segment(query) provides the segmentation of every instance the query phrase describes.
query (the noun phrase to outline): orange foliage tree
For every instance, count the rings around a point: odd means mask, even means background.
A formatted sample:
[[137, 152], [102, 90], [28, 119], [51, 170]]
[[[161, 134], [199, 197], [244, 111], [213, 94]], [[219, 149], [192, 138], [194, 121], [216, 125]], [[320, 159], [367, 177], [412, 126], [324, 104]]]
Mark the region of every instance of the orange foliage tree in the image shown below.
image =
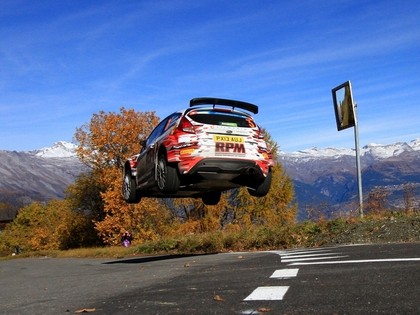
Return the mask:
[[110, 169], [107, 173], [107, 179], [109, 181], [109, 188], [101, 194], [104, 201], [105, 218], [101, 221], [96, 222], [96, 228], [102, 240], [108, 244], [118, 244], [122, 233], [127, 229], [134, 237], [133, 243], [140, 243], [149, 240], [156, 240], [167, 231], [171, 217], [169, 211], [159, 199], [153, 198], [143, 198], [139, 204], [127, 204], [124, 200], [121, 193], [122, 187], [121, 170], [117, 169]]
[[186, 198], [174, 199], [174, 206], [179, 214], [180, 214], [177, 223], [173, 222], [171, 230], [167, 232], [176, 235], [184, 235], [194, 233], [202, 233], [223, 230], [224, 220], [224, 214], [231, 210], [232, 207], [229, 201], [232, 191], [223, 192], [218, 204], [213, 206], [205, 205], [200, 199]]
[[89, 123], [84, 125], [76, 130], [75, 138], [79, 145], [77, 149], [77, 153], [80, 159], [94, 170], [99, 170], [113, 168], [119, 168], [123, 166], [127, 153], [134, 154], [140, 151], [140, 144], [139, 137], [146, 137], [158, 123], [159, 119], [154, 112], [137, 112], [133, 109], [126, 109], [122, 106], [119, 113], [111, 112], [107, 113], [103, 111], [93, 115]]
[[128, 154], [135, 154], [141, 151], [139, 137], [143, 138], [148, 135], [159, 121], [154, 112], [138, 112], [132, 109], [121, 108], [119, 113], [101, 111], [93, 116], [89, 123], [84, 125], [76, 130], [75, 137], [78, 144], [77, 153], [80, 159], [91, 168], [92, 184], [101, 187], [100, 195], [103, 202], [104, 218], [95, 222], [95, 227], [104, 242], [108, 244], [118, 244], [120, 235], [127, 229], [133, 234], [135, 241], [139, 242], [156, 238], [163, 230], [166, 225], [165, 220], [169, 217], [168, 210], [156, 199], [145, 198], [138, 205], [129, 205], [125, 203], [121, 194], [122, 184], [122, 178], [121, 171]]
[[283, 225], [290, 225], [296, 223], [297, 205], [294, 201], [295, 197], [294, 188], [292, 180], [287, 174], [278, 159], [278, 153], [279, 149], [278, 145], [267, 131], [263, 130], [267, 143], [271, 149], [274, 162], [272, 169], [272, 178], [271, 187], [269, 193], [264, 197], [257, 198], [250, 196], [246, 188], [240, 188], [237, 197], [237, 205], [235, 208], [235, 217], [234, 224], [241, 226], [243, 228], [248, 228], [252, 225], [266, 225], [270, 226]]
[[297, 205], [293, 202], [294, 198], [294, 187], [291, 179], [285, 172], [281, 164], [277, 162], [272, 169], [273, 174], [271, 187], [269, 193], [264, 197], [257, 198], [250, 196], [245, 188], [240, 189], [237, 197], [240, 204], [235, 209], [235, 218], [234, 223], [246, 228], [252, 225], [265, 225], [269, 226], [286, 225], [291, 225], [295, 223], [297, 210]]
[[84, 228], [88, 223], [83, 215], [72, 210], [67, 200], [52, 200], [46, 204], [35, 202], [22, 208], [14, 221], [8, 225], [4, 231], [0, 234], [0, 251], [9, 250], [17, 246], [24, 251], [48, 250], [53, 249], [66, 249], [79, 246], [84, 243]]

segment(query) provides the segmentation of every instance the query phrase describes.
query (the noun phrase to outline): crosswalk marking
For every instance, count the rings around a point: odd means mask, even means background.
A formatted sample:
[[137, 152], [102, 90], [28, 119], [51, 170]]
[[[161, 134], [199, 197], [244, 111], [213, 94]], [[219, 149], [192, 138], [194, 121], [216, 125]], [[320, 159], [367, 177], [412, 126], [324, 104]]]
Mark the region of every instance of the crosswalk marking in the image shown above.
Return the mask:
[[420, 261], [420, 258], [392, 258], [388, 259], [377, 259], [357, 260], [353, 260], [333, 261], [325, 261], [321, 262], [317, 261], [318, 262], [294, 262], [289, 265], [318, 265], [325, 264], [323, 265], [332, 264], [348, 264], [369, 263], [390, 262], [405, 262]]
[[304, 250], [300, 250], [278, 251], [273, 251], [281, 257], [281, 263], [291, 263], [307, 261], [312, 261], [325, 260], [342, 258], [349, 257], [346, 255], [340, 255], [337, 253], [335, 253], [328, 249], [309, 249]]
[[284, 257], [286, 258], [291, 257], [298, 258], [302, 257], [302, 258], [306, 257], [310, 257], [323, 256], [331, 255], [331, 252], [327, 252], [329, 253], [316, 253], [306, 254], [308, 253], [303, 254], [299, 253], [295, 254], [296, 253], [283, 254], [281, 255], [282, 259]]
[[266, 287], [259, 287], [254, 290], [249, 296], [244, 299], [244, 301], [268, 300], [283, 300], [283, 298], [289, 288], [289, 286], [268, 286]]
[[296, 277], [299, 270], [298, 268], [290, 268], [288, 269], [284, 269], [276, 270], [270, 277], [270, 278], [283, 279], [288, 279], [294, 277]]
[[[349, 257], [346, 255], [341, 255], [328, 249], [311, 249], [309, 250], [305, 250], [271, 251], [271, 253], [275, 253], [281, 257], [281, 263], [288, 263], [289, 266], [295, 265], [314, 264], [318, 261], [324, 261], [324, 263], [332, 263], [334, 259]], [[248, 296], [243, 301], [253, 301], [276, 300], [282, 300], [289, 288], [289, 286], [266, 286], [262, 287], [258, 287]], [[283, 280], [286, 279], [290, 279], [297, 276], [299, 269], [297, 268], [287, 268], [274, 271], [270, 278]]]
[[347, 256], [328, 256], [324, 257], [314, 257], [296, 258], [291, 258], [281, 259], [281, 262], [287, 263], [296, 262], [309, 261], [318, 260], [322, 260], [335, 259], [349, 257]]
[[304, 249], [306, 250], [300, 249], [302, 250], [288, 250], [272, 251], [270, 252], [277, 254], [281, 256], [288, 255], [300, 255], [305, 254], [324, 253], [329, 253], [332, 251], [328, 249]]

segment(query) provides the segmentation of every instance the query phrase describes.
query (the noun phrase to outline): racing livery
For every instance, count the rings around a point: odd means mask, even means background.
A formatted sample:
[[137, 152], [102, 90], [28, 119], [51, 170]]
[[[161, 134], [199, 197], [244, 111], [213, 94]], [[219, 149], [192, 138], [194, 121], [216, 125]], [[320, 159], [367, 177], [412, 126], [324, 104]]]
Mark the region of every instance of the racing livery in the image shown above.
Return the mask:
[[258, 106], [245, 102], [216, 98], [195, 98], [190, 101], [190, 108], [172, 114], [164, 119], [156, 126], [147, 139], [141, 141], [142, 149], [140, 153], [129, 158], [124, 165], [123, 174], [123, 191], [124, 199], [129, 203], [138, 203], [142, 197], [185, 197], [202, 198], [203, 202], [208, 205], [218, 204], [222, 191], [245, 186], [252, 196], [261, 197], [267, 194], [271, 185], [271, 169], [273, 162], [270, 149], [267, 145], [260, 127], [255, 123], [251, 114], [258, 114]]

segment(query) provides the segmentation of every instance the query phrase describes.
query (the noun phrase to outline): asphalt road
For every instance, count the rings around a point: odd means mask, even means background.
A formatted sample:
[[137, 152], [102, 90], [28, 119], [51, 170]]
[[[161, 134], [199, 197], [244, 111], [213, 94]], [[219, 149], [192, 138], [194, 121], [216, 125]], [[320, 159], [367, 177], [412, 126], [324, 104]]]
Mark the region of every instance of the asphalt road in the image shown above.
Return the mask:
[[16, 259], [0, 262], [0, 314], [73, 314], [79, 312], [98, 314], [420, 314], [420, 243], [411, 244], [357, 245], [325, 248], [243, 253], [228, 253], [211, 255], [138, 257], [127, 259], [64, 259], [44, 258]]

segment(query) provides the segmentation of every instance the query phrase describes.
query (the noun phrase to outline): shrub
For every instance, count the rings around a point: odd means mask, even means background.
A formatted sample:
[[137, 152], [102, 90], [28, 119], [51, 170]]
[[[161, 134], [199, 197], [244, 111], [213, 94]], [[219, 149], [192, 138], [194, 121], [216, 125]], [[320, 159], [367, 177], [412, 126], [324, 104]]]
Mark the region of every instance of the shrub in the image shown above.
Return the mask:
[[12, 251], [16, 248], [26, 251], [53, 250], [58, 249], [66, 249], [83, 245], [86, 238], [86, 227], [89, 223], [84, 216], [71, 210], [68, 203], [64, 200], [54, 200], [45, 204], [37, 202], [31, 204], [21, 209], [15, 220], [7, 226], [0, 236], [0, 250], [3, 252]]

